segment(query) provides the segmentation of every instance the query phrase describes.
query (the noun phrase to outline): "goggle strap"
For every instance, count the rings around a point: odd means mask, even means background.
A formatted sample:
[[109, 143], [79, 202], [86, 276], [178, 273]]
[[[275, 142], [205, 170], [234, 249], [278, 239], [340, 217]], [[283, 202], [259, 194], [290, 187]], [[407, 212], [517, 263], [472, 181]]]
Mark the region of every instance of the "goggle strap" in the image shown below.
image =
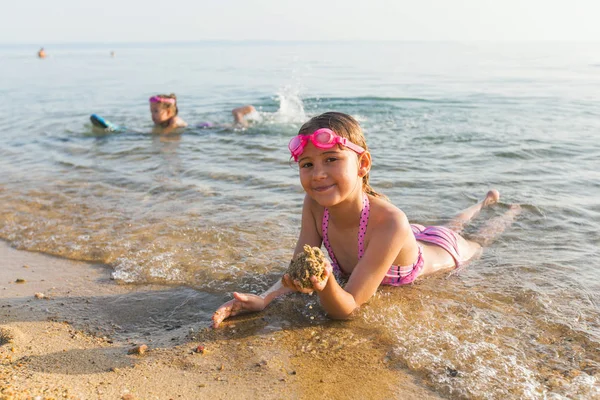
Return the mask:
[[341, 139], [340, 144], [354, 151], [358, 154], [363, 154], [366, 150], [360, 146], [357, 145], [350, 141], [346, 138], [339, 138]]

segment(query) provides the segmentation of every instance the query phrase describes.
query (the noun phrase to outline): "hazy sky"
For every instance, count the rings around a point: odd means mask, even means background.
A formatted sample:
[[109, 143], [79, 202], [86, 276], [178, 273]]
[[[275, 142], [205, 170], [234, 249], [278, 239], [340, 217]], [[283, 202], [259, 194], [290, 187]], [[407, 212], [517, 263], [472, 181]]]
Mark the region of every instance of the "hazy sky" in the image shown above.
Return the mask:
[[26, 43], [44, 45], [52, 43], [81, 42], [134, 42], [224, 40], [457, 40], [463, 41], [480, 40], [504, 41], [551, 40], [600, 41], [600, 0], [339, 0], [302, 0], [293, 2], [282, 0], [123, 0], [6, 0], [1, 8], [3, 17], [0, 26], [0, 43]]

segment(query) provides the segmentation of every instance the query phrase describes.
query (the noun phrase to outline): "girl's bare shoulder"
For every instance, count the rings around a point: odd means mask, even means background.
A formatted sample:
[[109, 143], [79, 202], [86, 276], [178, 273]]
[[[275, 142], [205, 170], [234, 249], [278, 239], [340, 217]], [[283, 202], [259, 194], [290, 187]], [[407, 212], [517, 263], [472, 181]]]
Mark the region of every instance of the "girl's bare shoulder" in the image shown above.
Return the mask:
[[176, 117], [174, 123], [175, 127], [180, 127], [178, 128], [186, 127], [189, 125], [183, 120], [179, 117]]
[[315, 220], [319, 220], [323, 217], [324, 211], [324, 207], [321, 205], [316, 201], [309, 196], [305, 195], [303, 207], [304, 207], [304, 210], [308, 211], [314, 216]]
[[383, 199], [370, 197], [370, 201], [371, 207], [369, 219], [371, 221], [379, 226], [386, 226], [397, 229], [409, 229], [410, 225], [406, 214], [400, 209], [390, 202]]

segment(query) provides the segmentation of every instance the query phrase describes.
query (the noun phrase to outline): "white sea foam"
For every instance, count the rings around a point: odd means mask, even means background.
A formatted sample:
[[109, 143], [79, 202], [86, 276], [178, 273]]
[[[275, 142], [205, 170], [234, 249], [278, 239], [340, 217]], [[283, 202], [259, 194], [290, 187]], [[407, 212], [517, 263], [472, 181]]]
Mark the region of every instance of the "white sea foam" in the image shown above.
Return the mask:
[[303, 123], [308, 119], [305, 111], [304, 106], [300, 93], [300, 89], [296, 86], [290, 85], [286, 85], [279, 89], [277, 93], [276, 98], [279, 103], [279, 107], [278, 110], [270, 115], [270, 119], [272, 122], [284, 124], [295, 123]]

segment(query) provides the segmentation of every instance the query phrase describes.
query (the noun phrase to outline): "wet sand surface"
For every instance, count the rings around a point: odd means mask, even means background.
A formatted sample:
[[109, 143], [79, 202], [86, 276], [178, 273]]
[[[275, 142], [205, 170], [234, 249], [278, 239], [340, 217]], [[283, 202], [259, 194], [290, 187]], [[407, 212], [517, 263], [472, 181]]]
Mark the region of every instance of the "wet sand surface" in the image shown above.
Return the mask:
[[[332, 399], [435, 399], [440, 397], [425, 387], [418, 377], [408, 374], [387, 355], [390, 346], [375, 339], [376, 334], [349, 328], [342, 322], [337, 325], [336, 335], [322, 335], [324, 328], [318, 325], [295, 324], [283, 319], [288, 307], [282, 301], [262, 313], [242, 316], [225, 324], [224, 329], [214, 330], [208, 326], [209, 318], [196, 310], [201, 303], [214, 295], [199, 293], [189, 288], [153, 285], [123, 285], [111, 280], [109, 267], [72, 261], [14, 249], [0, 241], [0, 399], [52, 398], [87, 399], [220, 399], [230, 398], [297, 399], [311, 398]], [[143, 344], [149, 347], [143, 354], [130, 354], [131, 350]]]

